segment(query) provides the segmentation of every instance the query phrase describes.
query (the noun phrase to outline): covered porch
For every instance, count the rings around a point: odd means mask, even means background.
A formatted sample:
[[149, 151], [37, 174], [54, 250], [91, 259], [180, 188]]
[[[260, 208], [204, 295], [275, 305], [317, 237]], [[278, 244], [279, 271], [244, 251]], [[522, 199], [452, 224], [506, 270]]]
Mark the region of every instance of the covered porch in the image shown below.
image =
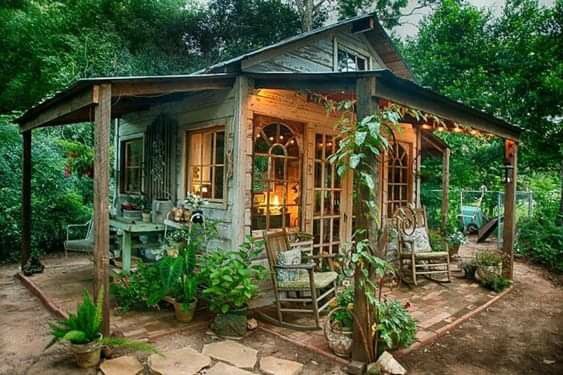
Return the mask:
[[[41, 127], [62, 125], [80, 122], [93, 122], [95, 135], [94, 250], [94, 266], [82, 272], [92, 272], [95, 289], [105, 289], [104, 332], [110, 332], [109, 270], [109, 157], [111, 120], [150, 109], [187, 99], [195, 93], [221, 92], [233, 102], [233, 112], [226, 125], [228, 144], [225, 151], [225, 174], [229, 186], [227, 203], [221, 203], [228, 216], [230, 248], [235, 248], [243, 242], [245, 235], [266, 230], [292, 227], [312, 234], [315, 239], [316, 256], [334, 255], [342, 243], [351, 239], [353, 220], [351, 178], [336, 183], [335, 177], [326, 178], [333, 167], [328, 162], [328, 148], [334, 150], [338, 135], [320, 105], [311, 113], [311, 102], [304, 106], [286, 102], [288, 96], [296, 96], [307, 102], [308, 93], [326, 93], [355, 99], [358, 117], [377, 111], [381, 99], [429, 113], [444, 119], [440, 125], [444, 130], [461, 128], [491, 134], [505, 139], [505, 162], [507, 170], [505, 190], [504, 260], [503, 271], [508, 278], [512, 278], [514, 227], [513, 209], [516, 180], [517, 145], [519, 130], [502, 121], [436, 94], [409, 81], [397, 77], [387, 70], [347, 73], [235, 73], [186, 76], [113, 78], [84, 80], [30, 110], [18, 120], [24, 140], [22, 194], [23, 217], [22, 266], [29, 260], [31, 245], [31, 148], [32, 132]], [[271, 157], [272, 151], [262, 153], [256, 144], [258, 135], [262, 137], [286, 137], [289, 143], [293, 138], [302, 148], [295, 153], [296, 172], [293, 177], [285, 171], [286, 180], [264, 181], [274, 184], [274, 188], [259, 192], [254, 185], [257, 156]], [[395, 201], [386, 196], [383, 171], [378, 186], [381, 216], [385, 217], [392, 206], [406, 200], [418, 204], [419, 181], [412, 179], [403, 184], [407, 185], [405, 198], [400, 191]], [[413, 169], [417, 170], [420, 158], [414, 157], [432, 137], [421, 135], [434, 128], [425, 129], [424, 124], [414, 119], [402, 119], [412, 132], [415, 145], [411, 160]], [[284, 120], [288, 128], [299, 129], [301, 138], [281, 130], [278, 120], [272, 121], [267, 117]], [[192, 181], [182, 174], [177, 191], [185, 194]], [[292, 163], [292, 155], [286, 150], [282, 159], [285, 166]], [[275, 124], [275, 131], [271, 135], [265, 127]], [[317, 196], [331, 197], [321, 200], [317, 211]], [[462, 298], [460, 310], [464, 310], [466, 301]], [[285, 104], [276, 108], [271, 102]], [[300, 125], [290, 123], [301, 120]], [[447, 203], [442, 209], [447, 213]], [[447, 177], [447, 162], [444, 170]]]

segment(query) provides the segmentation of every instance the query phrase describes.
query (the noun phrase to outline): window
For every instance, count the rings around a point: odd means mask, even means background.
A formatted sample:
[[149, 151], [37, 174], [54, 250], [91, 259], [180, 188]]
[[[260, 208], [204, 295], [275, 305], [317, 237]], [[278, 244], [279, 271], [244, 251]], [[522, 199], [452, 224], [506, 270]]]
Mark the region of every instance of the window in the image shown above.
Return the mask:
[[369, 69], [369, 57], [353, 52], [350, 50], [337, 46], [337, 71], [342, 72], [363, 71]]
[[225, 193], [224, 175], [225, 165], [225, 131], [221, 128], [214, 128], [188, 133], [187, 138], [188, 159], [187, 182], [187, 191], [211, 201], [222, 201]]
[[143, 138], [135, 138], [137, 139], [126, 140], [121, 143], [121, 172], [122, 179], [121, 182], [121, 192], [128, 194], [140, 194], [142, 185], [142, 173], [143, 151]]
[[300, 201], [301, 169], [298, 141], [295, 134], [287, 125], [276, 122], [269, 122], [265, 126], [256, 128], [254, 144], [253, 176], [252, 187], [252, 230], [259, 230], [299, 228], [300, 224]]
[[387, 211], [388, 217], [392, 216], [397, 208], [407, 206], [411, 201], [411, 179], [412, 169], [410, 151], [410, 144], [393, 143], [388, 153], [387, 190]]

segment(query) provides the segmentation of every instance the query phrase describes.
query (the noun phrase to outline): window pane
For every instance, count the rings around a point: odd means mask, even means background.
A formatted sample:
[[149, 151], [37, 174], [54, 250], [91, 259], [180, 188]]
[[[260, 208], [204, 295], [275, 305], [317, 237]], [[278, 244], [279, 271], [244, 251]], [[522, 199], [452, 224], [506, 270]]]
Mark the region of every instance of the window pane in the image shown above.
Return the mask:
[[224, 164], [225, 145], [225, 141], [224, 132], [217, 132], [216, 135], [216, 141], [215, 160], [215, 164]]
[[128, 153], [127, 156], [127, 165], [130, 166], [140, 166], [142, 161], [142, 154], [143, 148], [142, 141], [140, 140], [134, 140], [136, 141], [131, 141], [127, 143], [128, 147], [127, 148]]
[[126, 171], [126, 179], [127, 183], [126, 190], [128, 192], [140, 192], [141, 188], [140, 189], [141, 175], [141, 169], [139, 168], [128, 168]]
[[214, 134], [211, 132], [207, 133], [203, 133], [202, 155], [202, 165], [211, 165], [212, 163], [213, 147], [213, 142]]
[[219, 199], [223, 199], [224, 185], [223, 179], [224, 177], [224, 167], [216, 167], [215, 169], [214, 184], [215, 196], [212, 198]]

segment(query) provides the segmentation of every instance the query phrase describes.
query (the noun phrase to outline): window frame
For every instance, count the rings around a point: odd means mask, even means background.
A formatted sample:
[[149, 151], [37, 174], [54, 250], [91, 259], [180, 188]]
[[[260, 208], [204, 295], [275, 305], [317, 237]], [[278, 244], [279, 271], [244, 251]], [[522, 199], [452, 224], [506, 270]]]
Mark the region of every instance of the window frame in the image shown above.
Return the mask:
[[[386, 154], [385, 176], [386, 180], [386, 195], [385, 199], [386, 205], [385, 209], [387, 217], [391, 217], [395, 212], [390, 211], [391, 205], [395, 205], [398, 203], [406, 203], [407, 205], [414, 202], [413, 192], [414, 170], [413, 171], [414, 160], [413, 153], [414, 145], [409, 142], [398, 140], [394, 142], [390, 142], [390, 146]], [[389, 177], [390, 171], [398, 166], [391, 163], [397, 158], [390, 153], [395, 152], [395, 147], [402, 147], [405, 153], [407, 161], [407, 165], [398, 168], [404, 170], [406, 179], [406, 182], [391, 181]], [[396, 199], [390, 200], [390, 195], [395, 196], [394, 192], [392, 192], [393, 187], [398, 186], [406, 186], [406, 200]]]
[[[119, 144], [120, 152], [120, 179], [119, 190], [121, 194], [135, 196], [141, 196], [143, 193], [144, 177], [144, 158], [145, 154], [144, 143], [144, 135], [133, 135], [128, 137], [121, 137]], [[139, 191], [131, 191], [127, 190], [128, 181], [127, 176], [127, 169], [130, 169], [127, 165], [127, 145], [133, 142], [141, 142], [141, 149], [140, 164], [136, 168], [140, 169]]]
[[[223, 164], [217, 164], [215, 159], [211, 164], [204, 166], [210, 167], [215, 171], [217, 167], [223, 167], [223, 172], [222, 176], [223, 184], [222, 198], [203, 198], [211, 204], [223, 207], [227, 204], [228, 185], [226, 180], [227, 164], [227, 136], [228, 136], [225, 125], [217, 124], [202, 128], [186, 130], [184, 140], [185, 151], [184, 156], [185, 163], [184, 168], [184, 196], [192, 192], [192, 173], [193, 169], [191, 157], [191, 145], [192, 137], [197, 134], [201, 134], [203, 136], [209, 133], [224, 133], [224, 143]], [[214, 144], [212, 148], [212, 156], [214, 160], [216, 156], [216, 142], [214, 139]], [[212, 189], [215, 189], [215, 181], [211, 181]]]
[[[373, 63], [371, 54], [366, 50], [351, 47], [342, 42], [335, 38], [334, 40], [333, 63], [333, 71], [340, 72], [339, 67], [339, 63], [338, 56], [340, 49], [344, 52], [355, 56], [356, 58], [359, 57], [365, 60], [366, 66], [365, 70], [353, 70], [358, 72], [361, 71], [368, 71], [372, 69]], [[351, 72], [348, 70], [344, 72]]]

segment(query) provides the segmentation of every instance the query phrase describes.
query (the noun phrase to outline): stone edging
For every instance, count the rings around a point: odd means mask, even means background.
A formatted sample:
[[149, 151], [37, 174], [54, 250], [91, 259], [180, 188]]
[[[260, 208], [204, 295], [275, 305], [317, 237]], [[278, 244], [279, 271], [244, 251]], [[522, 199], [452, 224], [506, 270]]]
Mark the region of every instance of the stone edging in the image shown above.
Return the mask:
[[431, 335], [417, 342], [406, 348], [391, 352], [396, 358], [400, 358], [414, 351], [431, 344], [439, 338], [455, 328], [459, 325], [465, 322], [481, 312], [482, 311], [490, 306], [512, 290], [514, 286], [511, 286], [482, 305], [469, 312], [450, 323], [438, 329]]
[[42, 304], [46, 307], [49, 312], [55, 316], [60, 319], [67, 319], [68, 317], [67, 313], [49, 299], [45, 293], [32, 281], [32, 279], [26, 276], [23, 273], [19, 272], [15, 275], [27, 289], [40, 300]]

